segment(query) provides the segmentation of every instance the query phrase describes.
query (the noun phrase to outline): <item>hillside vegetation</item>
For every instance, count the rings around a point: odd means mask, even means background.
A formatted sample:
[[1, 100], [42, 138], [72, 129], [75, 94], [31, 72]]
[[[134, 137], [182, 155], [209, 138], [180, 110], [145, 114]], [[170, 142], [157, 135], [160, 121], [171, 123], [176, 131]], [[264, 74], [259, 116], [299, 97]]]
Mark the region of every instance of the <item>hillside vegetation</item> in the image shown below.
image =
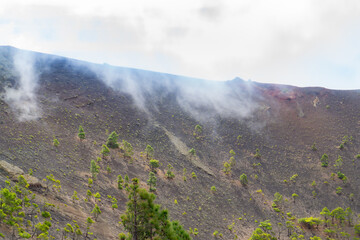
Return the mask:
[[38, 53], [27, 52], [9, 47], [0, 47], [0, 184], [1, 188], [0, 231], [7, 239], [125, 239], [136, 232], [128, 220], [135, 194], [143, 202], [142, 219], [151, 219], [151, 225], [137, 224], [143, 234], [136, 239], [360, 239], [360, 91], [339, 91], [320, 88], [302, 88], [245, 81], [238, 78], [224, 82], [216, 82], [133, 69], [100, 65]]

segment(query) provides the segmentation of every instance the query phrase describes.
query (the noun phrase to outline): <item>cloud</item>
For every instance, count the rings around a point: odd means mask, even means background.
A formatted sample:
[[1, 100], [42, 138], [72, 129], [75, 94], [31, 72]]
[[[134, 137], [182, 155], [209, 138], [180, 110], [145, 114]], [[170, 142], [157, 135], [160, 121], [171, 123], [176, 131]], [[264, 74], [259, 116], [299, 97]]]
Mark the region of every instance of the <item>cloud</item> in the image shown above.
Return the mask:
[[[354, 59], [360, 52], [359, 37], [349, 34], [360, 31], [360, 3], [356, 0], [350, 0], [340, 3], [334, 0], [324, 1], [302, 0], [277, 0], [271, 1], [259, 0], [229, 1], [183, 1], [173, 2], [160, 0], [151, 2], [144, 0], [123, 2], [107, 0], [99, 2], [78, 0], [80, 1], [6, 0], [0, 10], [0, 44], [13, 45], [22, 48], [63, 55], [100, 63], [106, 62], [113, 65], [125, 66], [215, 80], [225, 80], [232, 79], [236, 76], [262, 82], [274, 82], [298, 85], [317, 85], [336, 88], [360, 88], [358, 60], [349, 64], [348, 59]], [[346, 64], [354, 74], [341, 75]], [[347, 51], [350, 46], [353, 51]], [[329, 69], [334, 73], [329, 75]], [[332, 67], [326, 70], [327, 65]]]
[[207, 18], [208, 20], [213, 21], [218, 20], [216, 19], [220, 18], [222, 10], [222, 5], [221, 5], [218, 3], [214, 3], [210, 4], [207, 2], [204, 6], [199, 8], [199, 14], [203, 17]]

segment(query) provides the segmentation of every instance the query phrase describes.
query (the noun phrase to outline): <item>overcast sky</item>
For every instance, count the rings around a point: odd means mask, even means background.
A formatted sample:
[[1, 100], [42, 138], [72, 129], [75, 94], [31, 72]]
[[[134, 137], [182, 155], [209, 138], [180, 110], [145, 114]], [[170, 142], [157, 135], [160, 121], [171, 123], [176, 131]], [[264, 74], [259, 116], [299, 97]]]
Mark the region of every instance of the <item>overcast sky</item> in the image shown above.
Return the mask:
[[232, 1], [222, 0], [183, 0], [179, 1], [165, 0], [113, 0], [90, 1], [85, 0], [0, 0], [0, 45], [10, 45], [20, 48], [55, 54], [93, 62], [144, 69], [215, 80], [230, 80], [237, 76], [246, 80], [287, 84], [302, 86], [319, 86], [336, 89], [360, 89], [360, 0], [236, 0]]

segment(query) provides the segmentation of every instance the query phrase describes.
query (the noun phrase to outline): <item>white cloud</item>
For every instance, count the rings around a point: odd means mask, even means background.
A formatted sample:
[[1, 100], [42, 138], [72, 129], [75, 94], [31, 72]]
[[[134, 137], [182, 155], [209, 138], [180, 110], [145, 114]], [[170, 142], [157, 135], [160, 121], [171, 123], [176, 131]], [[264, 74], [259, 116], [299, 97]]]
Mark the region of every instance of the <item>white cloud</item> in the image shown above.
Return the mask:
[[18, 0], [0, 1], [2, 7], [0, 11], [0, 44], [63, 55], [98, 62], [107, 62], [114, 65], [127, 66], [217, 80], [227, 80], [237, 76], [263, 82], [277, 82], [303, 86], [310, 85], [317, 85], [334, 88], [360, 88], [359, 70], [360, 36], [351, 33], [360, 31], [360, 3], [356, 0], [348, 0], [340, 2], [335, 0], [276, 0], [272, 1], [260, 0], [226, 1], [213, 0], [191, 1], [170, 1], [166, 0], [150, 1], [145, 0], [133, 1], [78, 1]]

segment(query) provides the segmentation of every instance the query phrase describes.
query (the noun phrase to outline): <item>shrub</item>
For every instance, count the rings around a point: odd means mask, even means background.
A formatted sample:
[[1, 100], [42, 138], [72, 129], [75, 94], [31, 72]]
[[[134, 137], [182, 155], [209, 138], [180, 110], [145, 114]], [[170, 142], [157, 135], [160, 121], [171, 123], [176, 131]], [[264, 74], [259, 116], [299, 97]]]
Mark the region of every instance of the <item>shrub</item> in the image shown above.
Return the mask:
[[186, 181], [187, 180], [186, 175], [187, 171], [185, 167], [183, 170], [183, 181]]
[[216, 187], [214, 186], [212, 186], [211, 189], [212, 192], [216, 192]]
[[249, 240], [257, 240], [261, 239], [272, 240], [276, 240], [277, 238], [270, 234], [265, 232], [261, 229], [260, 228], [256, 228], [253, 232], [252, 235]]
[[300, 196], [298, 194], [294, 193], [293, 192], [292, 196], [294, 203], [296, 199], [297, 198]]
[[102, 145], [102, 149], [100, 153], [101, 153], [103, 157], [109, 156], [110, 152], [109, 148], [105, 145]]
[[261, 227], [264, 231], [268, 231], [272, 230], [272, 223], [271, 225], [270, 220], [265, 220], [267, 221], [261, 222], [260, 223], [259, 227]]
[[118, 209], [118, 205], [115, 203], [113, 204], [112, 205], [112, 209], [115, 210], [113, 209]]
[[152, 172], [153, 172], [155, 173], [157, 168], [160, 166], [159, 161], [154, 159], [151, 159], [149, 162], [150, 167]]
[[226, 161], [225, 161], [223, 165], [224, 167], [223, 172], [228, 175], [229, 174], [231, 173], [231, 168], [232, 168], [230, 163]]
[[283, 195], [282, 195], [278, 192], [277, 191], [274, 195], [274, 202], [277, 203], [281, 203], [282, 199], [283, 199]]
[[280, 212], [282, 211], [278, 208], [277, 207], [273, 208], [275, 212]]
[[172, 179], [175, 177], [174, 173], [172, 171], [173, 168], [171, 164], [168, 164], [167, 168], [168, 166], [168, 169], [166, 175], [167, 178]]
[[106, 143], [107, 147], [112, 148], [118, 148], [119, 146], [117, 142], [118, 135], [117, 135], [115, 131], [113, 131], [109, 136]]
[[316, 184], [315, 180], [314, 180], [311, 185], [313, 187], [317, 186], [316, 185]]
[[331, 173], [330, 177], [331, 177], [334, 182], [335, 180], [336, 173], [335, 175], [335, 173]]
[[124, 178], [124, 186], [126, 190], [129, 185], [130, 180], [128, 175], [126, 174]]
[[307, 218], [300, 218], [298, 221], [299, 223], [304, 225], [308, 227], [310, 230], [312, 227], [312, 226], [316, 225], [318, 226], [322, 221], [321, 219], [314, 217], [311, 217]]
[[238, 135], [237, 138], [237, 145], [240, 145], [240, 142], [242, 138], [242, 135]]
[[121, 175], [119, 174], [117, 178], [117, 181], [118, 189], [121, 190], [123, 189], [123, 185], [124, 181]]
[[310, 240], [321, 240], [321, 238], [316, 236], [312, 237], [310, 237]]
[[147, 160], [148, 159], [152, 159], [154, 156], [154, 149], [149, 145], [147, 145], [145, 151]]
[[111, 173], [111, 169], [109, 165], [107, 165], [107, 169], [106, 167], [107, 173]]
[[202, 132], [202, 127], [200, 125], [196, 125], [195, 128], [195, 135], [197, 133], [201, 134]]
[[259, 148], [258, 149], [257, 147], [256, 152], [254, 155], [255, 158], [261, 158], [261, 156]]
[[317, 195], [317, 194], [315, 190], [313, 191], [312, 192], [313, 197], [314, 199]]
[[98, 166], [96, 162], [94, 161], [96, 160], [91, 160], [90, 169], [90, 171], [92, 175], [92, 179], [96, 180], [96, 177], [99, 172], [100, 166]]
[[346, 177], [343, 173], [339, 172], [337, 172], [337, 174], [338, 178], [342, 180]]
[[294, 174], [290, 179], [291, 181], [295, 183], [297, 181], [295, 180], [298, 176], [298, 174]]
[[47, 175], [45, 179], [42, 180], [45, 182], [46, 182], [46, 192], [48, 191], [50, 186], [52, 185], [50, 184], [54, 184], [52, 186], [52, 188], [58, 190], [56, 191], [60, 191], [61, 187], [61, 183], [60, 180], [56, 179], [53, 174], [49, 174], [51, 175]]
[[[345, 210], [344, 212], [344, 209], [340, 207], [336, 207], [338, 208], [333, 209], [330, 214], [331, 217], [336, 219], [340, 220], [340, 224], [341, 223], [344, 221], [347, 214]], [[351, 209], [350, 210], [351, 212]]]
[[354, 193], [350, 193], [349, 196], [350, 201], [354, 201]]
[[196, 150], [193, 148], [192, 147], [189, 151], [190, 155], [195, 156], [196, 156]]
[[96, 221], [98, 217], [101, 213], [101, 211], [97, 204], [96, 203], [91, 213], [92, 215], [93, 213], [94, 217], [95, 221]]
[[79, 127], [78, 136], [81, 140], [85, 139], [85, 133], [82, 126], [80, 125]]
[[328, 165], [328, 155], [327, 154], [323, 154], [320, 160], [321, 162], [321, 166], [323, 167], [327, 167]]
[[358, 235], [360, 235], [360, 224], [358, 224], [354, 226], [355, 233]]
[[240, 181], [243, 186], [246, 186], [248, 183], [247, 175], [243, 173], [244, 174], [240, 175]]
[[317, 150], [316, 146], [315, 141], [312, 146], [311, 145], [311, 149], [314, 151], [318, 151]]
[[235, 162], [236, 164], [234, 156], [231, 156], [228, 162], [229, 163], [231, 167], [235, 166]]
[[48, 211], [45, 211], [41, 212], [42, 217], [45, 218], [50, 218], [51, 216], [51, 215]]
[[337, 160], [336, 161], [334, 166], [338, 168], [340, 168], [343, 164], [343, 160], [341, 156], [339, 155]]
[[95, 195], [94, 193], [94, 198], [100, 201], [101, 197], [101, 194], [98, 192], [97, 191]]
[[235, 222], [231, 223], [233, 224], [228, 225], [228, 230], [232, 231], [232, 230], [234, 226]]
[[126, 157], [130, 157], [134, 154], [132, 145], [128, 142], [124, 140], [121, 142], [123, 143], [123, 147], [122, 147], [124, 151], [124, 156]]
[[55, 137], [53, 140], [53, 145], [56, 147], [58, 147], [60, 143], [59, 142]]
[[71, 198], [72, 198], [72, 201], [75, 202], [77, 200], [79, 200], [77, 193], [77, 191], [74, 191], [74, 192]]

